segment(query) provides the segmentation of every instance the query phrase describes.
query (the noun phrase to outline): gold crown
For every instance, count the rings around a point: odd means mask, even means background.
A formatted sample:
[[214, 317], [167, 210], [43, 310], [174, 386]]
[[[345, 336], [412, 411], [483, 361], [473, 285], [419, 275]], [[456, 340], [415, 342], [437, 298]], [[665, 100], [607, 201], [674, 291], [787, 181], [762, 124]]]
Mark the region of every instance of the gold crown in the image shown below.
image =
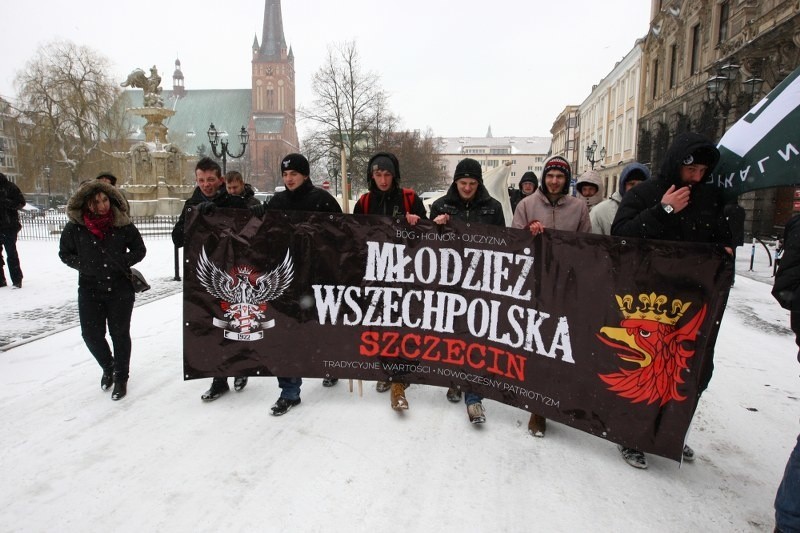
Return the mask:
[[638, 295], [638, 300], [642, 304], [633, 309], [634, 297], [629, 294], [622, 297], [615, 295], [620, 310], [625, 318], [630, 319], [639, 319], [655, 321], [668, 325], [674, 325], [683, 315], [692, 303], [690, 302], [684, 303], [680, 300], [676, 299], [672, 301], [671, 310], [661, 309], [668, 301], [668, 297], [664, 295], [648, 294], [642, 293]]

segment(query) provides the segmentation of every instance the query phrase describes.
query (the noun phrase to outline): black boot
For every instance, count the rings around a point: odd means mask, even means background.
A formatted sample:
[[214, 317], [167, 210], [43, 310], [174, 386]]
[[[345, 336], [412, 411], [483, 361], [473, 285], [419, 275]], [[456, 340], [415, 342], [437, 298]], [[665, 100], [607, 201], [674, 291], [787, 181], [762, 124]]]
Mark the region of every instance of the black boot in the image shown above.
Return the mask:
[[211, 387], [204, 393], [201, 396], [201, 400], [206, 401], [212, 401], [218, 399], [222, 395], [230, 390], [230, 388], [227, 382], [227, 378], [214, 378], [212, 381]]
[[119, 380], [115, 380], [114, 387], [111, 398], [113, 401], [117, 401], [125, 397], [127, 392], [127, 381]]
[[114, 383], [113, 371], [109, 370], [104, 370], [101, 379], [101, 390], [106, 391], [111, 388]]

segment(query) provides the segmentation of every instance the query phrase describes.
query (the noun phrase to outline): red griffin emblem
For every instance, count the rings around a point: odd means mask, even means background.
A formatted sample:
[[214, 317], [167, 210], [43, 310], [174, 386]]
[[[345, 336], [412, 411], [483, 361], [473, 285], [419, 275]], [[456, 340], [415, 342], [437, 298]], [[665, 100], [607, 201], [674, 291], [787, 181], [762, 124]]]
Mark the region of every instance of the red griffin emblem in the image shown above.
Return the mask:
[[706, 314], [706, 305], [681, 328], [677, 329], [676, 324], [691, 304], [674, 299], [669, 309], [661, 309], [668, 301], [667, 296], [651, 293], [638, 295], [639, 305], [633, 310], [633, 295], [615, 296], [623, 317], [619, 327], [602, 327], [597, 339], [616, 350], [620, 360], [633, 365], [633, 369], [621, 368], [619, 372], [599, 375], [612, 391], [634, 403], [643, 402], [665, 404], [671, 400], [682, 401], [686, 398], [678, 392], [677, 387], [684, 382], [680, 372], [688, 367], [687, 362], [695, 353], [694, 349], [687, 349], [683, 343], [696, 340], [698, 331]]

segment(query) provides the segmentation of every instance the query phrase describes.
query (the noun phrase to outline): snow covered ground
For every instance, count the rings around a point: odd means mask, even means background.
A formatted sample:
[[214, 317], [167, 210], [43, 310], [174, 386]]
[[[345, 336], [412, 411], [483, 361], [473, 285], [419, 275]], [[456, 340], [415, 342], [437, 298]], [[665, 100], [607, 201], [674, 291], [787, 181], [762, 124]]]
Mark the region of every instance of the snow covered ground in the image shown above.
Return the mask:
[[770, 297], [771, 272], [763, 248], [756, 251], [755, 272], [748, 272], [750, 245], [739, 250], [738, 273], [717, 343], [715, 375], [700, 404], [689, 439], [699, 458], [679, 468], [676, 462], [649, 456], [649, 470], [636, 470], [622, 462], [613, 443], [552, 423], [544, 440], [527, 435], [527, 412], [486, 400], [488, 423], [478, 427], [469, 425], [464, 405], [446, 402], [442, 388], [411, 386], [407, 394], [412, 408], [401, 415], [390, 410], [388, 394], [377, 394], [372, 383], [364, 383], [364, 396], [349, 392], [346, 380], [327, 390], [315, 379], [305, 380], [301, 404], [283, 417], [269, 416], [269, 407], [279, 395], [275, 378], [252, 378], [246, 389], [205, 405], [199, 398], [210, 380], [182, 381], [180, 283], [172, 281], [172, 243], [167, 239], [147, 241], [149, 253], [141, 268], [153, 287], [134, 311], [132, 363], [128, 397], [116, 403], [99, 388], [100, 370], [84, 345], [75, 321], [77, 273], [59, 263], [56, 241], [21, 241], [19, 245], [25, 277], [23, 290], [0, 289], [0, 443], [0, 531], [174, 531], [254, 530], [267, 531], [493, 531], [772, 531], [774, 494], [800, 427], [800, 370], [786, 312]]

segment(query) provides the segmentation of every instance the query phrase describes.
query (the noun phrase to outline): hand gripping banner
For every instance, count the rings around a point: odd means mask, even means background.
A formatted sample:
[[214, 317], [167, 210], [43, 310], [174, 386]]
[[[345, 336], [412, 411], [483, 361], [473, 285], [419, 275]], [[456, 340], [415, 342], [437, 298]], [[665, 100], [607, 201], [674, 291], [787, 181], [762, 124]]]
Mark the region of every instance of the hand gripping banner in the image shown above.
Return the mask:
[[220, 209], [207, 216], [192, 210], [187, 219], [184, 284], [184, 370], [186, 379], [233, 375], [356, 378], [457, 387], [543, 416], [611, 441], [678, 460], [701, 390], [713, 367], [713, 348], [732, 278], [731, 261], [721, 248], [707, 245], [628, 239], [549, 230], [534, 239], [527, 230], [455, 223], [442, 227], [425, 220], [414, 226], [392, 218], [271, 211], [262, 218], [252, 217], [248, 211]]

